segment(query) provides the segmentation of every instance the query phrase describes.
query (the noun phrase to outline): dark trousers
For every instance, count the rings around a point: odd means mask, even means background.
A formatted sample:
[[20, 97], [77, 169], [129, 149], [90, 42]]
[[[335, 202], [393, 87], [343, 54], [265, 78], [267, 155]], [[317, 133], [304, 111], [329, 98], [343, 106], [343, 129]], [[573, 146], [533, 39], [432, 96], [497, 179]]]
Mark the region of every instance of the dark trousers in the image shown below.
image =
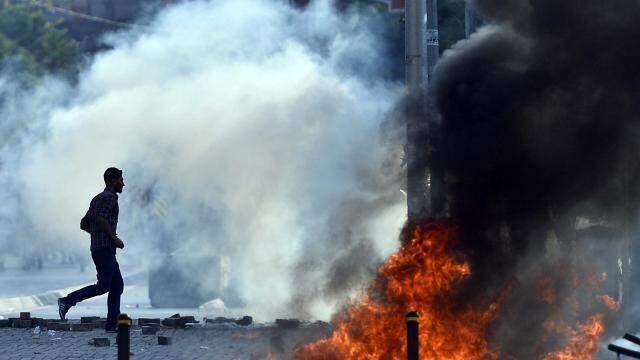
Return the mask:
[[92, 258], [97, 270], [97, 284], [86, 286], [67, 295], [65, 301], [69, 306], [73, 306], [82, 301], [108, 292], [108, 311], [106, 328], [115, 328], [118, 315], [120, 314], [120, 298], [123, 291], [123, 281], [119, 267], [115, 255], [115, 249], [109, 248], [98, 249], [92, 252]]

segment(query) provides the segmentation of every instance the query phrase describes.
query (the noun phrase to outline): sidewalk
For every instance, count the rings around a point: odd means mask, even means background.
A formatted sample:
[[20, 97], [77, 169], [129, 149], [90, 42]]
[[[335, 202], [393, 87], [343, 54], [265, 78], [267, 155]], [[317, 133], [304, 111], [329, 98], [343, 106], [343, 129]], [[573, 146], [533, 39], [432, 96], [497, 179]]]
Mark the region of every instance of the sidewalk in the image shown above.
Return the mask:
[[[327, 335], [329, 330], [328, 326], [311, 326], [298, 329], [279, 329], [274, 326], [258, 326], [256, 327], [227, 327], [183, 329], [163, 329], [156, 335], [142, 335], [140, 328], [134, 327], [131, 332], [131, 359], [136, 360], [170, 360], [218, 359], [223, 360], [244, 360], [289, 359], [296, 345], [313, 341]], [[73, 359], [117, 359], [116, 334], [107, 334], [102, 330], [95, 330], [87, 332], [77, 332], [57, 331], [54, 336], [49, 336], [45, 333], [40, 334], [39, 338], [33, 338], [33, 329], [0, 328], [0, 360], [21, 360], [32, 359], [36, 360]], [[108, 337], [112, 344], [108, 347], [96, 347], [87, 343], [94, 337]], [[157, 335], [163, 335], [172, 337], [172, 344], [164, 346], [157, 343]]]

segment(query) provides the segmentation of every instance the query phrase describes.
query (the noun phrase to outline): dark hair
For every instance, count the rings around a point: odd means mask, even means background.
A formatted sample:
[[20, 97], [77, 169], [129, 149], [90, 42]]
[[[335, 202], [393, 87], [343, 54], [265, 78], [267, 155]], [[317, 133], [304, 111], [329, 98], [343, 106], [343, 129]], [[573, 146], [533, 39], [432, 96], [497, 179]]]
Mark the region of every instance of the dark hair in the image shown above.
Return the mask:
[[120, 170], [114, 167], [109, 167], [104, 173], [104, 180], [106, 185], [109, 186], [111, 182], [113, 179], [117, 179], [121, 177], [123, 172]]

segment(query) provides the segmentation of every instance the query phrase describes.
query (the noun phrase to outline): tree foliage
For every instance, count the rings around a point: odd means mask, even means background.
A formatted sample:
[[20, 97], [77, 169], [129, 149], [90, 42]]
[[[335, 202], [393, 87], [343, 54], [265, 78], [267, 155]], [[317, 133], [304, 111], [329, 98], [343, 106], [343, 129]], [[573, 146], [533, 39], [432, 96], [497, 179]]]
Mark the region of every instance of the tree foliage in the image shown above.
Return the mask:
[[40, 75], [46, 72], [57, 72], [68, 73], [72, 72], [77, 52], [77, 45], [67, 34], [64, 30], [56, 29], [56, 23], [51, 16], [46, 13], [44, 8], [31, 2], [22, 1], [0, 0], [0, 62], [5, 64], [9, 63], [35, 75]]

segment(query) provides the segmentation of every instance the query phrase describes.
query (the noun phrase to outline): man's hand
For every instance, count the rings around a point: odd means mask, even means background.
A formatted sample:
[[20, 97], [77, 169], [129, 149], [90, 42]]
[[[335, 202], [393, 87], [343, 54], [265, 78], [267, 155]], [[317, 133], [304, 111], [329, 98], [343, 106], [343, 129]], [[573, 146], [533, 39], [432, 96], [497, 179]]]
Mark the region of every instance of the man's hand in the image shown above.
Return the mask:
[[113, 239], [113, 243], [116, 248], [122, 249], [124, 248], [124, 244], [123, 241], [116, 236]]

